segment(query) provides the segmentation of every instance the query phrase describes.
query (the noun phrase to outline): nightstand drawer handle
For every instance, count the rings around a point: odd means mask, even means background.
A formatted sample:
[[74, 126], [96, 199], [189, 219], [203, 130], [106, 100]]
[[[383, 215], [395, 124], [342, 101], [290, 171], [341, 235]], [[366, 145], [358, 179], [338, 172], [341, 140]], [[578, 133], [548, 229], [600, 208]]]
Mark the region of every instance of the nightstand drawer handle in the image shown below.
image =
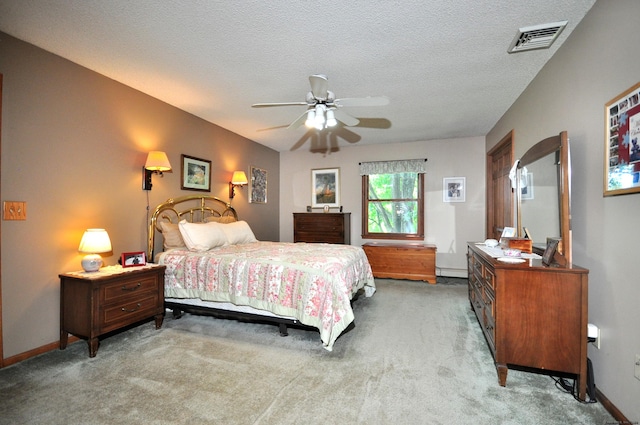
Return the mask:
[[125, 285], [123, 285], [122, 290], [125, 291], [133, 291], [137, 289], [142, 286], [141, 282], [138, 282], [138, 284], [136, 286], [129, 288]]
[[141, 304], [139, 303], [137, 303], [137, 305], [135, 309], [129, 309], [121, 308], [121, 311], [126, 312], [134, 312], [141, 308]]

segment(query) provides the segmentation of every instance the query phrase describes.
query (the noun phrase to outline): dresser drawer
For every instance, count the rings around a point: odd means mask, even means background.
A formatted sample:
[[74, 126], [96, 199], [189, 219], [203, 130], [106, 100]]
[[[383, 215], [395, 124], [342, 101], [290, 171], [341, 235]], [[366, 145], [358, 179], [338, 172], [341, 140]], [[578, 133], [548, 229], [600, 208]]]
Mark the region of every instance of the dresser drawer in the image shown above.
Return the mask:
[[484, 270], [484, 282], [487, 286], [493, 290], [495, 290], [495, 276], [492, 270], [492, 269], [485, 267]]
[[299, 230], [342, 230], [344, 221], [342, 216], [323, 214], [317, 214], [298, 217], [296, 221], [296, 225]]

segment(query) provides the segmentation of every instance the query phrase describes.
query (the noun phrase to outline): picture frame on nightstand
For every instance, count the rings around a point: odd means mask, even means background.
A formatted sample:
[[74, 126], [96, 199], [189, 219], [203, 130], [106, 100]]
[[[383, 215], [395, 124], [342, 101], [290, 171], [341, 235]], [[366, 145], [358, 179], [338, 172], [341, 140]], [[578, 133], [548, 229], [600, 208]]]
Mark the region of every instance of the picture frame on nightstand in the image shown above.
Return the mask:
[[133, 267], [142, 266], [146, 265], [146, 256], [145, 252], [142, 251], [138, 252], [127, 252], [121, 254], [121, 263], [122, 267]]

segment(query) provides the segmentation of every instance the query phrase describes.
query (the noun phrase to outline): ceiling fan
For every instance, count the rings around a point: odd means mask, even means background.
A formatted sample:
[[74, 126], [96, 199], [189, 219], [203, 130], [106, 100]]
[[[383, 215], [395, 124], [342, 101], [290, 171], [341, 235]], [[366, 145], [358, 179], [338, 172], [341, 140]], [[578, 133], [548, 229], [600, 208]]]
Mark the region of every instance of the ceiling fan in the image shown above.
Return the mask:
[[256, 108], [264, 107], [287, 106], [295, 106], [300, 105], [307, 106], [307, 110], [286, 128], [293, 129], [300, 127], [303, 123], [309, 128], [315, 128], [319, 130], [336, 126], [340, 122], [347, 126], [354, 126], [358, 125], [360, 121], [356, 118], [339, 109], [346, 106], [383, 106], [389, 104], [389, 98], [384, 96], [357, 98], [350, 98], [336, 99], [334, 93], [328, 89], [328, 79], [326, 75], [320, 74], [314, 74], [309, 77], [311, 89], [307, 94], [305, 102], [259, 103], [251, 105]]

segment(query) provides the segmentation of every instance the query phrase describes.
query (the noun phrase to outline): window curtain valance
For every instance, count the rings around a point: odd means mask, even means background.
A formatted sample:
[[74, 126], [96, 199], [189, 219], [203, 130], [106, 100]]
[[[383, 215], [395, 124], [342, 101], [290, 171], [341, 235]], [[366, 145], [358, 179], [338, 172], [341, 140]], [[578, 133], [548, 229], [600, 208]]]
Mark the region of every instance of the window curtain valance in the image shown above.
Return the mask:
[[410, 172], [417, 173], [426, 173], [426, 167], [427, 159], [412, 159], [408, 160], [379, 161], [367, 162], [360, 162], [360, 175], [385, 174], [390, 174]]

